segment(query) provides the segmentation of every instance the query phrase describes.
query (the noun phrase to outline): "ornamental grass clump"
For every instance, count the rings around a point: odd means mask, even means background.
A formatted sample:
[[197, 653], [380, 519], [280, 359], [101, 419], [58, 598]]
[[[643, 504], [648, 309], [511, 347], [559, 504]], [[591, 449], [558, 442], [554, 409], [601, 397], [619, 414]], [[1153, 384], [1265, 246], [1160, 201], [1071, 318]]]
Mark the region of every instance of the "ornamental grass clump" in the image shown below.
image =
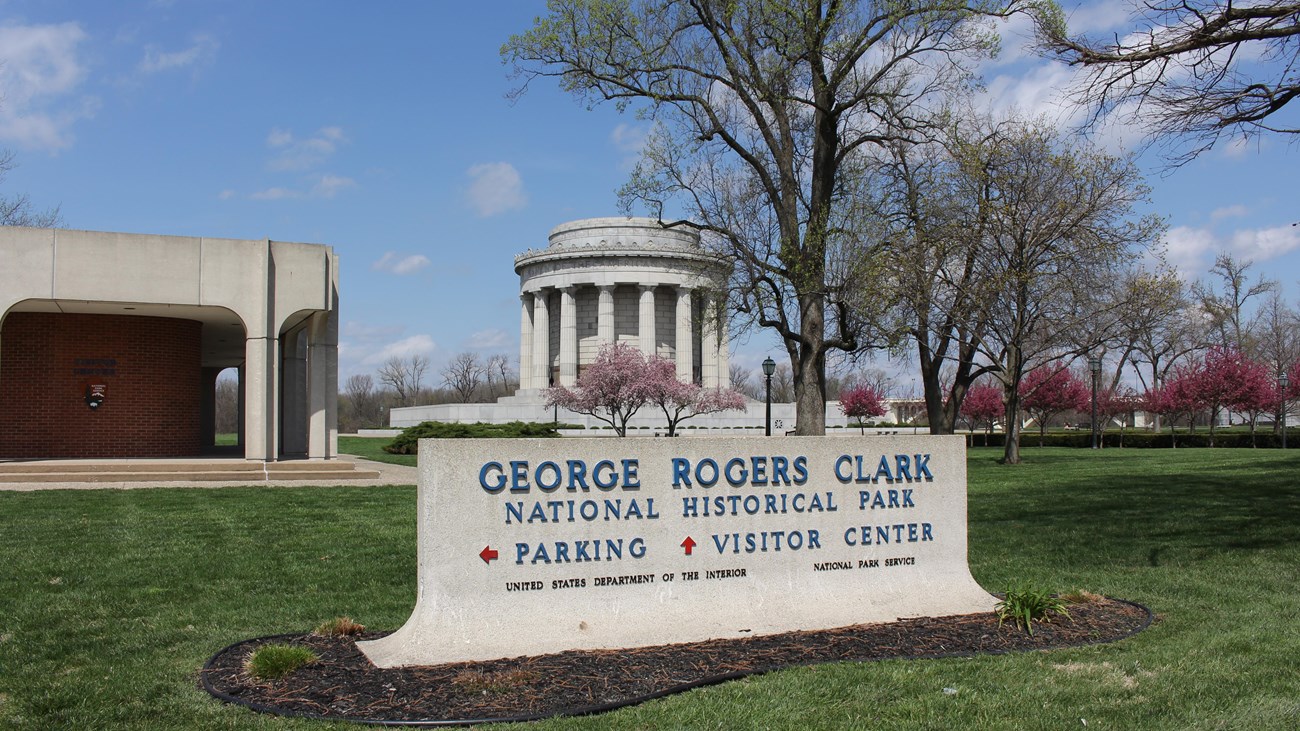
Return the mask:
[[260, 680], [272, 680], [284, 677], [317, 660], [317, 655], [307, 647], [284, 644], [269, 644], [260, 647], [251, 654], [245, 664], [245, 669], [248, 674]]
[[324, 622], [316, 627], [312, 634], [324, 637], [338, 637], [358, 635], [365, 630], [365, 626], [356, 622], [349, 617], [341, 616]]
[[1033, 621], [1050, 622], [1049, 614], [1070, 617], [1064, 602], [1047, 590], [1039, 587], [1024, 586], [1007, 590], [1004, 599], [994, 606], [999, 619], [999, 626], [1008, 619], [1025, 629], [1029, 635], [1033, 636]]

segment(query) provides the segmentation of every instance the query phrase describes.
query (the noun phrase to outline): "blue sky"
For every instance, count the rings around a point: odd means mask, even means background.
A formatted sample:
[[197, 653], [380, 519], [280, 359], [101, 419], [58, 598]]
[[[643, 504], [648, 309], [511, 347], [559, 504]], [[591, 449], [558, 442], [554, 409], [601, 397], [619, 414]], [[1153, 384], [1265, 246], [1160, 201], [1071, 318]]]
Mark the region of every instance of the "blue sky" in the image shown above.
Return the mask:
[[[390, 355], [426, 354], [437, 368], [462, 350], [517, 355], [518, 301], [513, 256], [545, 244], [549, 229], [570, 219], [617, 214], [615, 191], [626, 178], [646, 129], [643, 122], [604, 106], [590, 111], [549, 83], [537, 83], [515, 104], [504, 98], [512, 84], [497, 52], [508, 36], [526, 29], [545, 3], [508, 0], [479, 3], [196, 0], [93, 2], [0, 0], [0, 147], [15, 152], [19, 166], [8, 175], [0, 194], [28, 193], [39, 208], [60, 204], [67, 227], [80, 229], [308, 242], [332, 245], [340, 256], [342, 281], [341, 376], [374, 372]], [[1170, 219], [1169, 257], [1190, 279], [1202, 276], [1220, 250], [1257, 262], [1253, 270], [1280, 281], [1292, 305], [1300, 289], [1300, 208], [1295, 145], [1280, 139], [1222, 146], [1163, 176], [1154, 157], [1147, 158], [1154, 210]], [[1070, 121], [1074, 113], [1057, 99], [1071, 72], [1021, 51], [1025, 25], [1008, 26], [1005, 54], [984, 66], [988, 102]], [[1072, 12], [1074, 26], [1099, 32], [1123, 27], [1123, 5], [1110, 1], [1085, 4]], [[775, 343], [764, 333], [739, 342], [733, 361], [754, 369]], [[1128, 133], [1122, 127], [1101, 141], [1122, 146]]]

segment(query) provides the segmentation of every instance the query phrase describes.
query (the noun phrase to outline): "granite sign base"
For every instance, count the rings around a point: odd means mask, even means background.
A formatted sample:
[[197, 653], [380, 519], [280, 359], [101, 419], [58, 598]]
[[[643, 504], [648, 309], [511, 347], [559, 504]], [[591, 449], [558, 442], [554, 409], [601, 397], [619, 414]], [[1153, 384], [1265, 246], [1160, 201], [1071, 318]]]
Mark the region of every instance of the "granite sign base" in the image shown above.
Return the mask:
[[997, 601], [974, 581], [968, 569], [965, 447], [963, 437], [869, 437], [827, 439], [814, 437], [653, 439], [421, 440], [419, 453], [418, 594], [411, 618], [394, 634], [358, 645], [374, 665], [383, 668], [484, 660], [582, 649], [623, 648], [828, 628], [920, 617], [990, 612]]

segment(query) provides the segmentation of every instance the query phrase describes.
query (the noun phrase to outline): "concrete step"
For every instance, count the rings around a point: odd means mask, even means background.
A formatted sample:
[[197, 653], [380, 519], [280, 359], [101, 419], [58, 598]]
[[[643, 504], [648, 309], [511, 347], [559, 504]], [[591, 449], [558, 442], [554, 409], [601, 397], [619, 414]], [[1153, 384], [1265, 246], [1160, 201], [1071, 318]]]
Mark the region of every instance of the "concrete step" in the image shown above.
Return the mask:
[[378, 471], [358, 467], [350, 461], [294, 461], [274, 463], [247, 462], [240, 460], [206, 461], [63, 460], [0, 462], [0, 483], [72, 483], [214, 481], [239, 482], [258, 482], [281, 480], [305, 480], [325, 482], [374, 479], [382, 476]]

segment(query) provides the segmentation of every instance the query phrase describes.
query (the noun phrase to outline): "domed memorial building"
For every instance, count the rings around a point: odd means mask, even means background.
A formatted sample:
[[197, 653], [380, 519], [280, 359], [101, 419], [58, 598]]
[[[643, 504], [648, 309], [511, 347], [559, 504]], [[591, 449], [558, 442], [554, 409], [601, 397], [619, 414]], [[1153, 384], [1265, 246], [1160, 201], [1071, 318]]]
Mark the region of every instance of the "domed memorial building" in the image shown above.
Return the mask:
[[678, 379], [709, 387], [726, 386], [728, 370], [725, 318], [720, 316], [718, 295], [729, 271], [728, 263], [702, 249], [697, 231], [684, 227], [667, 228], [650, 218], [592, 218], [565, 223], [551, 230], [547, 248], [527, 251], [515, 258], [515, 270], [520, 278], [520, 389], [537, 390], [556, 383], [570, 387], [604, 344], [623, 342], [676, 363]]
[[[559, 225], [550, 232], [546, 248], [525, 250], [513, 262], [520, 281], [520, 386], [516, 394], [485, 404], [446, 404], [391, 409], [390, 425], [401, 427], [426, 421], [469, 422], [548, 421], [557, 415], [561, 421], [594, 427], [600, 423], [590, 417], [546, 408], [542, 391], [553, 384], [572, 386], [605, 343], [627, 343], [676, 363], [678, 379], [711, 388], [729, 386], [728, 339], [720, 298], [732, 265], [701, 247], [699, 233], [688, 226], [667, 227], [650, 218], [605, 217], [578, 220]], [[662, 418], [645, 408], [632, 422], [644, 426], [660, 426]], [[716, 419], [736, 421], [735, 413]]]

